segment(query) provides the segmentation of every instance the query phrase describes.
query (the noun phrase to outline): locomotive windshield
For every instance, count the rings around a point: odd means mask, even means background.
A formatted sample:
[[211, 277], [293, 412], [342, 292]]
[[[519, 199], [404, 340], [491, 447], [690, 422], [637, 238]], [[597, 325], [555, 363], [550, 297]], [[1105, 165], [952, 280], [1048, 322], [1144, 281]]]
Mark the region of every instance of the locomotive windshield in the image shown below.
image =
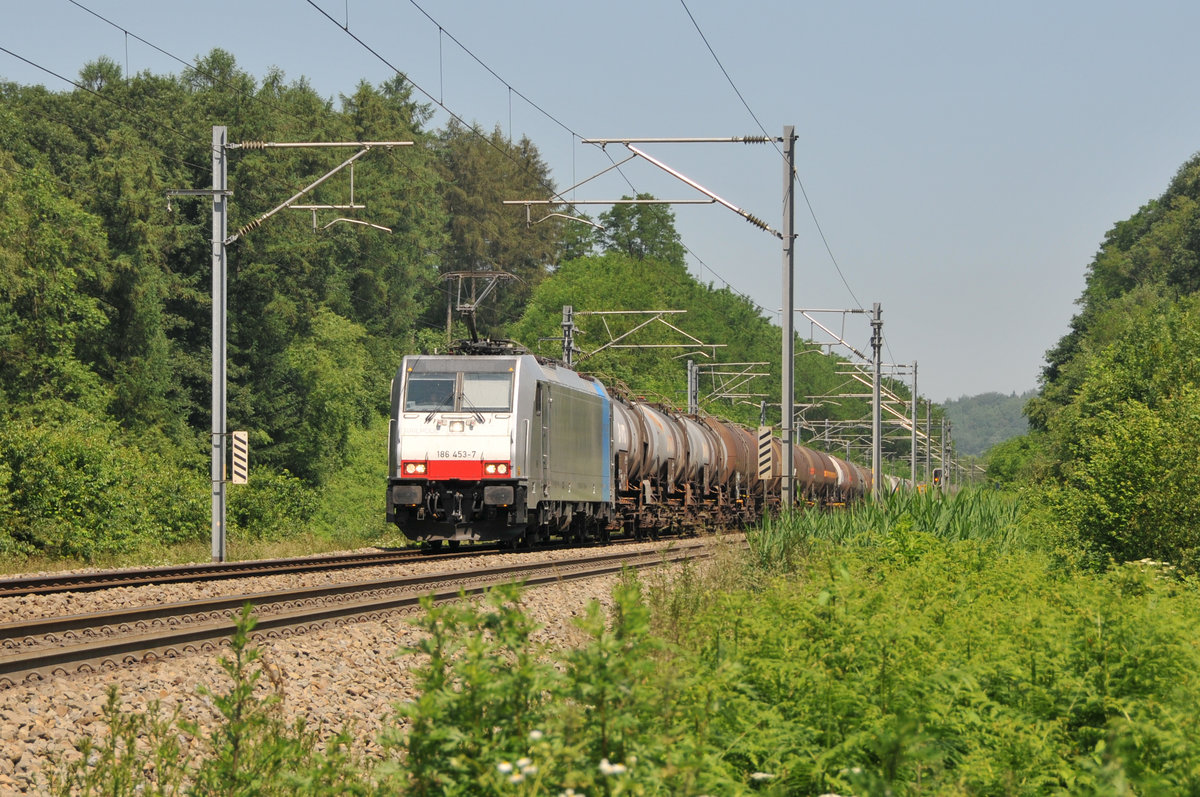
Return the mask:
[[511, 410], [512, 373], [446, 372], [415, 372], [408, 375], [404, 407], [405, 412], [507, 412]]
[[464, 373], [462, 376], [461, 409], [478, 411], [505, 412], [511, 410], [511, 395], [512, 373]]
[[413, 373], [408, 376], [405, 403], [405, 411], [418, 412], [422, 411], [453, 410], [455, 401], [457, 373]]

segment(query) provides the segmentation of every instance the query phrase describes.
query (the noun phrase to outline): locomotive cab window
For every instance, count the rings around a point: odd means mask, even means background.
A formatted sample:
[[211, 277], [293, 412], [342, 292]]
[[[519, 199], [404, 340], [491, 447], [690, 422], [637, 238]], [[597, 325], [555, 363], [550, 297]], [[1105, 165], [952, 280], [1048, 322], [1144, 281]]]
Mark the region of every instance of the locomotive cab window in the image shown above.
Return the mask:
[[407, 382], [404, 409], [409, 412], [435, 411], [439, 410], [453, 411], [455, 402], [457, 374], [451, 373], [410, 373]]
[[436, 372], [415, 372], [408, 375], [404, 406], [405, 412], [511, 412], [513, 377], [511, 373], [464, 372], [455, 373]]
[[506, 412], [511, 410], [512, 373], [462, 373], [461, 409], [468, 410], [490, 412]]

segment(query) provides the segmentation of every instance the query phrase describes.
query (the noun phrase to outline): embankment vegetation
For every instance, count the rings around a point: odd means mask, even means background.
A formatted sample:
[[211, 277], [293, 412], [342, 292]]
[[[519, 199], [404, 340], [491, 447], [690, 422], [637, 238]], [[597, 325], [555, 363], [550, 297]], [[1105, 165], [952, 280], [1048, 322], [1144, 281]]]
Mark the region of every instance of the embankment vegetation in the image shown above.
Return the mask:
[[[241, 637], [227, 660], [231, 687], [213, 702], [225, 723], [208, 737], [170, 732], [170, 718], [109, 710], [112, 735], [57, 775], [58, 792], [109, 793], [115, 781], [141, 793], [182, 794], [181, 784], [197, 784], [200, 794], [328, 794], [1037, 794], [1192, 793], [1200, 786], [1200, 752], [1191, 741], [1199, 730], [1200, 654], [1193, 642], [1193, 622], [1200, 600], [1194, 580], [1161, 563], [1128, 563], [1101, 574], [1064, 567], [1040, 540], [1037, 525], [1012, 498], [992, 493], [961, 493], [957, 496], [897, 496], [880, 505], [837, 513], [804, 513], [751, 533], [749, 552], [728, 550], [717, 566], [625, 577], [607, 614], [595, 603], [577, 620], [586, 640], [571, 650], [547, 648], [530, 641], [534, 626], [521, 609], [519, 587], [500, 588], [480, 602], [426, 607], [424, 640], [412, 651], [419, 673], [419, 698], [399, 705], [382, 738], [382, 758], [363, 759], [351, 733], [323, 741], [281, 719], [255, 665], [255, 653]], [[157, 755], [132, 743], [131, 729], [156, 729]]]

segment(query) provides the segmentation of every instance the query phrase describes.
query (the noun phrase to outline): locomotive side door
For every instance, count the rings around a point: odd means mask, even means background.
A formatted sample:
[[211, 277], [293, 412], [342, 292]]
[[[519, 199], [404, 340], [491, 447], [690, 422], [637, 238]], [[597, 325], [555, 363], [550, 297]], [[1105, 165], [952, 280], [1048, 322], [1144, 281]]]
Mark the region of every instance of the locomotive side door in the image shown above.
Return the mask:
[[541, 463], [543, 483], [543, 495], [549, 495], [551, 476], [551, 420], [553, 404], [553, 399], [551, 387], [548, 383], [538, 383], [539, 408], [538, 417], [541, 424]]
[[528, 462], [530, 482], [529, 506], [534, 505], [549, 493], [548, 472], [550, 448], [549, 431], [549, 404], [548, 385], [540, 380], [535, 383], [534, 405], [528, 451]]

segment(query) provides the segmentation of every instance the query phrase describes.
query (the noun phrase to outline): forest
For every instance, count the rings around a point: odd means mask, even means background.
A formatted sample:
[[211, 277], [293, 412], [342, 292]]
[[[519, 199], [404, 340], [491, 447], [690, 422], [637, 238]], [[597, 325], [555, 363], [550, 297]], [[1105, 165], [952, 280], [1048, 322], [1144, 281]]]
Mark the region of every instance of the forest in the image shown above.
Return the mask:
[[[582, 368], [620, 389], [676, 406], [685, 404], [682, 350], [607, 350], [590, 357], [615, 331], [595, 310], [686, 310], [671, 320], [691, 338], [724, 346], [686, 355], [729, 362], [765, 362], [767, 373], [779, 373], [778, 329], [760, 308], [732, 290], [698, 282], [688, 271], [669, 206], [615, 205], [589, 225], [554, 216], [534, 225], [506, 197], [553, 197], [555, 186], [534, 142], [452, 122], [434, 129], [431, 108], [415, 100], [402, 75], [377, 87], [364, 82], [335, 102], [277, 71], [256, 79], [218, 48], [178, 75], [127, 74], [104, 57], [85, 65], [71, 91], [0, 83], [0, 552], [0, 556], [95, 557], [204, 541], [207, 535], [211, 330], [211, 199], [167, 194], [211, 186], [213, 125], [224, 125], [241, 148], [232, 150], [229, 267], [229, 428], [249, 430], [252, 484], [230, 492], [230, 544], [345, 534], [369, 542], [387, 539], [380, 511], [387, 387], [404, 353], [442, 351], [467, 333], [455, 310], [454, 272], [497, 271], [512, 275], [477, 310], [480, 335], [515, 340], [542, 356], [559, 356], [563, 305], [576, 308]], [[1195, 316], [1200, 279], [1200, 158], [1183, 164], [1163, 194], [1108, 231], [1092, 264], [1069, 332], [1048, 353], [1040, 389], [1025, 405], [1030, 432], [994, 445], [986, 458], [992, 484], [1033, 488], [1060, 532], [1092, 564], [1148, 557], [1194, 567], [1200, 555], [1200, 475], [1193, 466], [1200, 453], [1200, 338]], [[411, 141], [411, 146], [374, 149], [358, 161], [353, 184], [360, 211], [265, 213], [346, 159], [347, 150], [256, 148], [252, 142]], [[702, 410], [755, 425], [765, 400], [770, 424], [779, 422], [777, 379], [761, 378], [747, 387], [755, 400], [716, 400], [702, 389]], [[844, 380], [829, 356], [797, 356], [796, 396], [836, 393]], [[341, 172], [305, 196], [304, 203], [346, 203], [350, 179]], [[865, 404], [854, 401], [811, 408], [806, 420], [867, 418]], [[639, 343], [678, 342], [680, 333], [658, 324], [645, 329]], [[904, 460], [907, 440], [888, 441], [884, 459]], [[365, 224], [329, 223], [349, 213]]]
[[953, 437], [957, 452], [968, 456], [977, 457], [985, 455], [993, 446], [1028, 432], [1028, 424], [1023, 408], [1034, 395], [1034, 390], [1020, 394], [1013, 393], [1007, 396], [993, 392], [944, 401], [943, 406], [947, 417], [953, 424]]
[[[684, 349], [604, 351], [588, 359], [613, 333], [610, 322], [587, 311], [686, 310], [670, 320], [693, 339], [722, 346], [693, 352], [698, 361], [767, 362], [766, 372], [779, 374], [779, 330], [749, 299], [691, 277], [668, 205], [618, 205], [598, 217], [599, 227], [553, 217], [533, 226], [505, 198], [554, 196], [551, 175], [534, 142], [452, 122], [437, 130], [401, 75], [379, 87], [363, 83], [336, 104], [277, 71], [258, 79], [240, 70], [233, 56], [217, 48], [179, 75], [127, 74], [105, 57], [84, 66], [72, 91], [0, 83], [0, 527], [0, 556], [85, 559], [201, 542], [208, 538], [212, 307], [211, 196], [167, 194], [212, 186], [212, 126], [229, 131], [229, 229], [237, 238], [228, 247], [228, 428], [250, 432], [251, 484], [229, 492], [230, 544], [339, 534], [374, 543], [388, 536], [382, 517], [388, 384], [405, 353], [442, 351], [467, 332], [457, 315], [454, 273], [494, 271], [512, 275], [477, 310], [480, 335], [514, 340], [545, 356], [559, 356], [562, 305], [573, 305], [579, 315], [580, 367], [623, 389], [675, 406], [686, 404]], [[353, 197], [363, 210], [267, 212], [353, 155], [354, 149], [263, 148], [255, 142], [405, 141], [412, 145], [373, 149], [354, 164]], [[757, 424], [760, 401], [774, 402], [772, 422], [778, 422], [779, 384], [775, 376], [750, 385], [756, 401], [702, 400], [704, 411]], [[836, 365], [826, 356], [797, 357], [797, 396], [837, 392]], [[345, 205], [351, 196], [350, 176], [342, 170], [296, 204]], [[816, 407], [809, 419], [869, 417], [864, 403]], [[639, 332], [639, 343], [676, 343], [684, 338], [663, 323]]]
[[1082, 562], [1097, 566], [1142, 559], [1168, 561], [1194, 573], [1200, 565], [1200, 351], [1200, 158], [1197, 154], [1181, 166], [1162, 194], [1108, 231], [1087, 270], [1085, 286], [1067, 334], [1047, 352], [1040, 389], [1024, 408], [1032, 431], [998, 446], [990, 453], [989, 476], [1003, 483], [1038, 486], [1037, 494], [1052, 516], [1056, 535]]
[[[481, 604], [428, 605], [415, 655], [419, 697], [397, 706], [379, 758], [362, 757], [349, 728], [331, 740], [280, 719], [247, 636], [254, 623], [247, 607], [224, 664], [230, 691], [201, 694], [228, 721], [206, 740], [109, 699], [109, 734], [60, 772], [55, 793], [184, 793], [217, 794], [1180, 794], [1200, 792], [1196, 618], [1200, 536], [1200, 155], [1184, 163], [1162, 193], [1104, 234], [1068, 333], [1049, 350], [1039, 389], [1032, 397], [985, 396], [971, 404], [998, 424], [1022, 400], [1029, 431], [987, 451], [988, 489], [906, 492], [836, 511], [788, 513], [747, 531], [747, 549], [709, 569], [623, 577], [607, 613], [594, 602], [576, 617], [580, 645], [561, 651], [537, 642], [516, 586], [497, 589]], [[86, 65], [72, 91], [0, 83], [0, 560], [13, 569], [35, 562], [155, 562], [208, 552], [211, 198], [166, 195], [211, 186], [212, 126], [227, 126], [232, 142], [413, 141], [365, 154], [355, 172], [356, 225], [306, 211], [262, 215], [348, 157], [347, 151], [239, 147], [230, 158], [229, 357], [229, 427], [250, 431], [251, 483], [229, 492], [231, 555], [289, 539], [300, 554], [324, 542], [394, 544], [382, 514], [388, 385], [404, 353], [442, 351], [467, 332], [455, 311], [454, 273], [486, 271], [514, 275], [478, 309], [478, 330], [554, 358], [561, 350], [562, 306], [578, 312], [580, 367], [621, 391], [683, 405], [684, 361], [679, 350], [597, 351], [614, 330], [593, 311], [686, 309], [671, 322], [699, 341], [722, 344], [720, 361], [780, 363], [779, 328], [745, 297], [691, 277], [669, 208], [616, 205], [589, 225], [553, 218], [532, 226], [504, 198], [554, 196], [552, 176], [533, 142], [455, 123], [437, 129], [402, 77], [328, 102], [301, 79], [250, 76], [217, 49], [179, 75], [127, 74], [105, 58]], [[757, 400], [728, 401], [702, 389], [702, 410], [755, 425], [763, 399], [778, 423], [779, 380], [767, 377], [747, 388]], [[842, 385], [835, 359], [797, 356], [796, 396], [826, 395]], [[306, 204], [345, 204], [350, 182], [340, 175], [305, 197]], [[866, 418], [865, 404], [815, 406], [810, 420]], [[640, 342], [675, 343], [679, 333], [655, 324]]]

